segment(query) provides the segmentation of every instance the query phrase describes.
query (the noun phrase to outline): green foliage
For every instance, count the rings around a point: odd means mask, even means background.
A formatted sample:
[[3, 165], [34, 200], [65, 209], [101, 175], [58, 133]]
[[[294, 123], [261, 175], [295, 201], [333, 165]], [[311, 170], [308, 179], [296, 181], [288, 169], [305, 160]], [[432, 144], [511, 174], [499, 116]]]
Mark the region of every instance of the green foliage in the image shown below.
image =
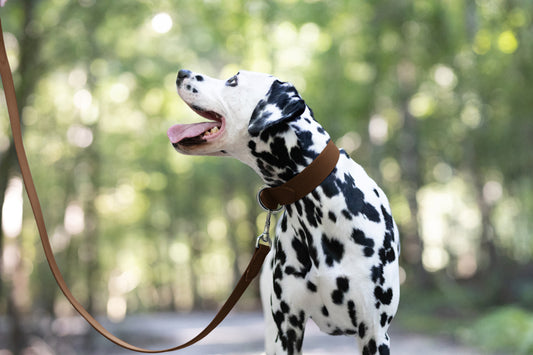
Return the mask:
[[509, 353], [520, 355], [530, 354], [533, 353], [533, 313], [529, 312], [517, 307], [511, 306], [505, 306], [497, 309], [476, 321], [472, 327], [462, 330], [462, 336], [464, 340], [481, 348], [493, 352], [502, 351]]

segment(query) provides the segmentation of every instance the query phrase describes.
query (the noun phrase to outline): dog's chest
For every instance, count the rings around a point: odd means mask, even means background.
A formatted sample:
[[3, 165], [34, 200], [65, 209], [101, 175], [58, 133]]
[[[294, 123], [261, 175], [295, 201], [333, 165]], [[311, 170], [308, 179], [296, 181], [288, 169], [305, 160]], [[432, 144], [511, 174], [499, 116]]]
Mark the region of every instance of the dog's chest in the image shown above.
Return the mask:
[[387, 230], [385, 212], [389, 210], [388, 203], [383, 193], [358, 164], [343, 156], [333, 174], [328, 177], [324, 183], [311, 194], [287, 208], [277, 227], [277, 235], [272, 263], [274, 283], [274, 291], [280, 300], [289, 299], [307, 312], [323, 331], [333, 334], [348, 334], [357, 332], [357, 323], [353, 318], [355, 314], [374, 307], [372, 271], [375, 265], [380, 265], [379, 249], [382, 247]]

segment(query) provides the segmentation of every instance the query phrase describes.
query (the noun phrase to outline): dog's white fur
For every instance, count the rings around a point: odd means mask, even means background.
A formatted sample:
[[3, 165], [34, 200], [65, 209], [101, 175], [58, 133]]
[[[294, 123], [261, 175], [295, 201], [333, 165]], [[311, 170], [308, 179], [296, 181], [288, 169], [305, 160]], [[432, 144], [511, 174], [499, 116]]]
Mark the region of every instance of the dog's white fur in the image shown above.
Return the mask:
[[[338, 164], [335, 183], [331, 185], [348, 184], [348, 178], [353, 177], [358, 185], [353, 187], [363, 194], [362, 200], [381, 212], [378, 222], [370, 220], [363, 215], [354, 215], [340, 222], [342, 214], [346, 212], [345, 196], [340, 194], [330, 197], [323, 190], [308, 199], [323, 207], [324, 218], [318, 227], [309, 228], [317, 245], [323, 233], [330, 233], [344, 244], [345, 256], [331, 267], [325, 267], [325, 256], [319, 254], [320, 266], [313, 266], [304, 280], [289, 275], [277, 281], [284, 291], [283, 297], [295, 311], [299, 310], [306, 314], [302, 324], [311, 316], [321, 329], [329, 333], [352, 328], [356, 312], [359, 320], [359, 335], [367, 344], [361, 343], [360, 347], [363, 353], [376, 353], [376, 347], [383, 343], [383, 353], [388, 353], [388, 337], [386, 333], [389, 324], [397, 309], [399, 297], [398, 266], [397, 262], [399, 250], [398, 230], [390, 215], [390, 208], [384, 193], [356, 162], [350, 159], [346, 154], [342, 154]], [[193, 108], [217, 112], [222, 118], [221, 133], [216, 138], [197, 145], [186, 145], [174, 144], [175, 149], [184, 154], [196, 155], [233, 156], [251, 167], [265, 179], [250, 148], [250, 119], [257, 105], [266, 95], [276, 78], [266, 74], [241, 71], [238, 77], [238, 86], [228, 86], [228, 82], [201, 75], [201, 80], [188, 79], [178, 85], [178, 93], [187, 104]], [[279, 333], [269, 307], [280, 307], [280, 300], [273, 299], [273, 286], [272, 267], [275, 263], [272, 251], [266, 261], [261, 278], [261, 291], [267, 326], [265, 343], [268, 354], [281, 354], [286, 352], [279, 340]], [[278, 241], [277, 249], [287, 252], [287, 259], [298, 262], [291, 243], [295, 231], [305, 218], [293, 211], [291, 218], [284, 215], [285, 222], [291, 227], [283, 232], [279, 224], [277, 229]], [[345, 290], [347, 298], [351, 299], [352, 314], [348, 317], [345, 303], [340, 304], [331, 299], [332, 292], [340, 288], [339, 279], [347, 278], [350, 284], [349, 292]], [[373, 255], [364, 255], [361, 243], [350, 241], [350, 233], [356, 229], [372, 240]], [[394, 258], [381, 264], [383, 282], [370, 279], [370, 272], [385, 256], [378, 255], [378, 250]], [[313, 151], [321, 152], [329, 137], [324, 131], [313, 140]], [[311, 119], [300, 121], [300, 130], [316, 131], [318, 125]], [[376, 301], [380, 295], [374, 288], [390, 292], [391, 299], [385, 304]], [[290, 147], [294, 145], [295, 136], [287, 135], [285, 143]], [[309, 282], [319, 289], [309, 293]], [[311, 117], [311, 111], [307, 107], [303, 116]], [[327, 218], [328, 214], [338, 216], [333, 221]], [[264, 142], [262, 148], [269, 149], [270, 145]], [[292, 349], [290, 353], [299, 353], [298, 349]], [[330, 314], [323, 314], [326, 306]], [[196, 74], [190, 72], [190, 78], [194, 78]], [[266, 107], [267, 111], [277, 107]], [[288, 325], [285, 319], [284, 327]]]
[[194, 94], [184, 86], [178, 87], [178, 95], [190, 106], [196, 106], [219, 113], [224, 119], [224, 131], [216, 140], [199, 145], [189, 146], [176, 145], [176, 150], [183, 154], [194, 155], [224, 156], [229, 155], [234, 157], [256, 170], [255, 160], [246, 146], [249, 134], [247, 130], [250, 118], [255, 107], [260, 100], [265, 97], [272, 83], [276, 78], [267, 74], [240, 70], [238, 86], [232, 87], [226, 85], [226, 81], [212, 78], [202, 74], [204, 80], [194, 83], [203, 94], [199, 95]]

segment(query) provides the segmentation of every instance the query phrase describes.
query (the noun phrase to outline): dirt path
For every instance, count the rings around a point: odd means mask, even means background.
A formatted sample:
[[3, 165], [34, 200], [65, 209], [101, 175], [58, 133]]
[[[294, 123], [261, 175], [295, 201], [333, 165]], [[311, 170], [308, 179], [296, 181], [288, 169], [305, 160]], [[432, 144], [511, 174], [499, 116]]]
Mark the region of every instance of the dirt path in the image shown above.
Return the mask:
[[[151, 348], [157, 348], [174, 346], [191, 338], [199, 332], [210, 320], [211, 314], [178, 315], [172, 314], [156, 314], [158, 315], [132, 316], [120, 324], [106, 324], [118, 335], [140, 346]], [[232, 314], [212, 333], [199, 343], [188, 349], [175, 353], [187, 355], [263, 355], [263, 321], [260, 313], [249, 313], [247, 314]], [[392, 355], [411, 355], [415, 354], [432, 355], [486, 355], [479, 351], [458, 345], [446, 340], [420, 335], [406, 334], [393, 328], [390, 333], [392, 340]], [[304, 355], [349, 355], [357, 354], [357, 346], [355, 339], [347, 337], [333, 337], [321, 333], [313, 322], [308, 322], [303, 348]], [[95, 336], [94, 348], [88, 352], [75, 352], [79, 354], [88, 354], [124, 355], [132, 353], [120, 349], [106, 340]]]

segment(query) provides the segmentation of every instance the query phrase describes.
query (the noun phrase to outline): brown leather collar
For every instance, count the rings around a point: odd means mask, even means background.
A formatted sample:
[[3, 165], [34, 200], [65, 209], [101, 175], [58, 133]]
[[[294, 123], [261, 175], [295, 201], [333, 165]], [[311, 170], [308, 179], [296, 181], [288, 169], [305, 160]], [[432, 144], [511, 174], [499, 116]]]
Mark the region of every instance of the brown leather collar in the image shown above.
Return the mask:
[[340, 155], [339, 151], [331, 139], [324, 149], [313, 162], [297, 175], [285, 183], [279, 186], [261, 190], [258, 197], [260, 202], [266, 209], [273, 210], [277, 210], [280, 204], [282, 206], [294, 203], [310, 193], [324, 181], [334, 169], [338, 161]]

